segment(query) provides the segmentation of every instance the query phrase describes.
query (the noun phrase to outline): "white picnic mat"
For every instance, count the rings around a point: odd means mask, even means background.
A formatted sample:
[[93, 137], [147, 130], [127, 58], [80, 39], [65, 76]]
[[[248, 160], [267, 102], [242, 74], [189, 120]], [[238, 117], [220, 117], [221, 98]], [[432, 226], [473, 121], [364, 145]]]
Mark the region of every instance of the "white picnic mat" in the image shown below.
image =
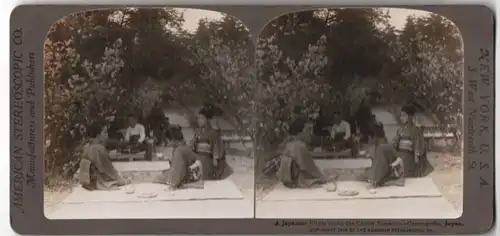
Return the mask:
[[[276, 188], [263, 198], [263, 201], [317, 201], [334, 200], [357, 199], [373, 199], [396, 198], [423, 197], [440, 197], [441, 194], [434, 183], [432, 179], [428, 177], [418, 178], [406, 179], [405, 187], [394, 186], [390, 186], [378, 188], [375, 193], [370, 193], [367, 188], [368, 183], [357, 181], [339, 181], [337, 184], [337, 192], [329, 192], [326, 190], [326, 186], [323, 188], [311, 189], [291, 189], [287, 188], [282, 185], [278, 185]], [[343, 190], [353, 190], [359, 192], [359, 194], [355, 196], [340, 196], [336, 193]]]
[[350, 158], [348, 159], [318, 159], [314, 160], [315, 164], [321, 169], [360, 169], [367, 168], [371, 167], [372, 162], [371, 159], [363, 158]]
[[[133, 184], [135, 192], [132, 194], [126, 194], [125, 189], [109, 191], [89, 191], [80, 187], [74, 188], [72, 192], [63, 202], [63, 204], [93, 203], [118, 202], [141, 202], [164, 201], [177, 201], [200, 200], [239, 199], [243, 199], [243, 195], [231, 180], [227, 179], [226, 180], [210, 181], [205, 181], [204, 185], [204, 189], [181, 189], [174, 191], [166, 191], [166, 185], [150, 183]], [[152, 194], [150, 193], [156, 194], [156, 197], [148, 198], [141, 198], [140, 195], [145, 194]]]
[[125, 172], [144, 171], [164, 171], [170, 169], [170, 166], [168, 161], [152, 161], [150, 162], [113, 162], [113, 166], [115, 167], [118, 172]]

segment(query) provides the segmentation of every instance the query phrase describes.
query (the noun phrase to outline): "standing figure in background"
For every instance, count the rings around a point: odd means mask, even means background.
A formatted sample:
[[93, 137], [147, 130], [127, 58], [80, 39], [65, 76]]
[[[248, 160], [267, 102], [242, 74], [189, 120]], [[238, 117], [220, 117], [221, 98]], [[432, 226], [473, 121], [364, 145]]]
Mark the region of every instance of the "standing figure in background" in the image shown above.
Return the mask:
[[354, 115], [354, 118], [359, 130], [360, 136], [361, 134], [360, 140], [361, 142], [366, 143], [370, 141], [374, 136], [374, 132], [372, 124], [373, 120], [372, 113], [371, 109], [367, 103], [366, 99], [363, 99], [360, 104]]
[[230, 169], [225, 159], [225, 154], [224, 145], [221, 138], [220, 133], [212, 128], [211, 119], [212, 121], [214, 112], [207, 107], [203, 107], [198, 114], [198, 127], [195, 132], [191, 145], [192, 150], [196, 153], [202, 165], [203, 172], [202, 175], [202, 179], [206, 180], [217, 179], [221, 179], [227, 177], [230, 173]]
[[149, 126], [149, 131], [152, 131], [154, 139], [156, 139], [154, 141], [156, 145], [161, 145], [165, 143], [166, 141], [165, 133], [166, 129], [165, 124], [165, 115], [162, 107], [160, 103], [156, 102], [149, 115], [147, 118], [148, 128]]

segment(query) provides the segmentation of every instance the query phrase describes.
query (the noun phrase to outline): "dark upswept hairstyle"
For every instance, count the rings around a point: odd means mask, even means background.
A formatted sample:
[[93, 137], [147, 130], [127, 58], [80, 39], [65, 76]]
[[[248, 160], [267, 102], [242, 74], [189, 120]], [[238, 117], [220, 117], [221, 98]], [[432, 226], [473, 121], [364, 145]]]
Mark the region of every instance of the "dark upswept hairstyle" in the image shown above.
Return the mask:
[[339, 117], [337, 118], [342, 119], [345, 117], [343, 117], [341, 112], [339, 111], [334, 111], [330, 114], [332, 114], [332, 118]]
[[198, 114], [202, 115], [208, 119], [209, 119], [209, 120], [213, 118], [215, 114], [214, 113], [213, 109], [209, 107], [204, 106], [199, 110]]
[[96, 138], [100, 135], [103, 130], [102, 124], [100, 123], [93, 123], [95, 124], [91, 124], [87, 129], [87, 133], [88, 137], [92, 138]]
[[82, 102], [80, 101], [75, 101], [70, 104], [74, 106], [79, 110], [81, 110], [83, 106]]
[[297, 135], [301, 133], [304, 129], [307, 121], [306, 119], [299, 118], [297, 119], [293, 120], [289, 127], [289, 134], [292, 135]]
[[216, 105], [212, 103], [207, 102], [202, 104], [202, 109], [206, 109], [208, 111], [213, 115], [211, 116], [222, 116], [224, 113], [223, 109], [219, 106]]
[[297, 105], [293, 107], [292, 112], [295, 114], [301, 114], [303, 112], [304, 108], [302, 105]]
[[184, 140], [184, 136], [182, 132], [182, 128], [178, 125], [172, 125], [170, 128], [170, 133], [172, 140], [177, 141], [182, 141]]
[[401, 109], [402, 112], [404, 112], [410, 116], [414, 116], [416, 112], [416, 108], [410, 104], [408, 104], [404, 106]]

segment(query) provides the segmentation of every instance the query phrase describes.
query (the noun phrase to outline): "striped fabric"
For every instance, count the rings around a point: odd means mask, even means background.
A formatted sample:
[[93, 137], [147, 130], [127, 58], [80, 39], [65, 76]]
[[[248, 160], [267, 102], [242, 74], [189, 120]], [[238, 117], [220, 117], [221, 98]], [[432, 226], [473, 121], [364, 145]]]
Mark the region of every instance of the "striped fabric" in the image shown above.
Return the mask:
[[407, 139], [401, 139], [399, 143], [399, 149], [404, 150], [412, 151], [413, 149], [413, 142], [411, 140]]
[[209, 143], [205, 142], [198, 142], [196, 146], [196, 151], [200, 153], [212, 153], [211, 147]]

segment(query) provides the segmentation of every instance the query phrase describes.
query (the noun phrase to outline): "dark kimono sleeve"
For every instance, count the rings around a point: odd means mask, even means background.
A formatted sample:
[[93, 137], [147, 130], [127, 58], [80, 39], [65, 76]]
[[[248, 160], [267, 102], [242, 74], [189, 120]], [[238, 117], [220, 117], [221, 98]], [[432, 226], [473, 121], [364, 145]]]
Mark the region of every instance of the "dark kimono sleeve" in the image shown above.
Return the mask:
[[220, 159], [224, 157], [225, 155], [224, 145], [221, 137], [217, 131], [211, 131], [210, 136], [210, 143], [212, 151], [213, 157], [216, 159]]
[[299, 167], [301, 171], [308, 171], [309, 165], [308, 166], [309, 163], [305, 160], [312, 160], [312, 155], [310, 151], [308, 149], [306, 145], [303, 145], [297, 144], [296, 151], [298, 152], [293, 155], [299, 157], [297, 160]]
[[189, 166], [193, 164], [196, 160], [196, 154], [187, 146], [182, 146], [175, 149], [170, 163], [171, 167], [167, 174], [167, 182], [175, 187], [179, 187], [183, 183], [186, 178], [188, 174], [188, 170]]
[[415, 158], [419, 158], [421, 156], [425, 154], [426, 150], [425, 151], [426, 148], [425, 141], [423, 133], [423, 129], [419, 127], [414, 127], [413, 132], [413, 140], [414, 148]]
[[110, 157], [108, 152], [105, 148], [105, 147], [100, 145], [93, 147], [96, 149], [96, 153], [98, 153], [98, 154], [93, 161], [93, 162], [95, 166], [99, 171], [99, 172], [107, 174], [107, 176], [114, 180], [118, 179], [119, 177], [118, 171], [117, 171], [113, 165]]

